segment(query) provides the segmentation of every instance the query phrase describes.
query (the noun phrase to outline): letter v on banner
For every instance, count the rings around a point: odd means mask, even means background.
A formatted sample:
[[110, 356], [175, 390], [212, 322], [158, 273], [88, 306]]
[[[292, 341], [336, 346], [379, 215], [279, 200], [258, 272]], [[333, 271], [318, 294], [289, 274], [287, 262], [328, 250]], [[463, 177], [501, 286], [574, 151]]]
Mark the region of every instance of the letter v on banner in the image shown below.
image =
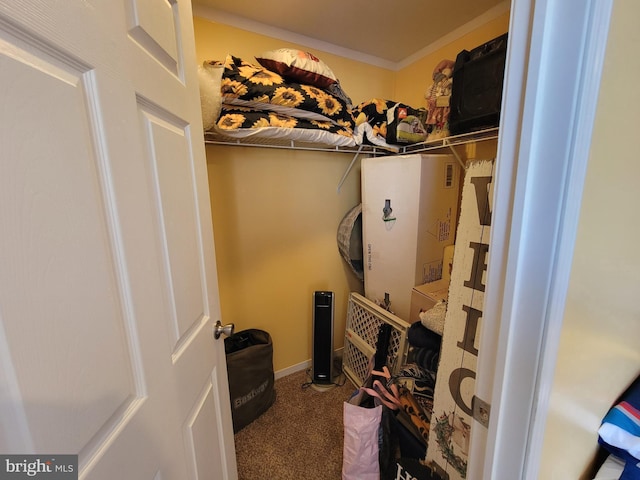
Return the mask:
[[466, 172], [462, 193], [460, 217], [456, 237], [453, 263], [437, 378], [434, 394], [434, 404], [426, 459], [427, 464], [445, 471], [450, 480], [460, 480], [466, 478], [471, 428], [485, 428], [473, 421], [473, 406], [479, 340], [482, 317], [491, 228], [491, 192], [494, 164], [494, 160], [471, 161]]

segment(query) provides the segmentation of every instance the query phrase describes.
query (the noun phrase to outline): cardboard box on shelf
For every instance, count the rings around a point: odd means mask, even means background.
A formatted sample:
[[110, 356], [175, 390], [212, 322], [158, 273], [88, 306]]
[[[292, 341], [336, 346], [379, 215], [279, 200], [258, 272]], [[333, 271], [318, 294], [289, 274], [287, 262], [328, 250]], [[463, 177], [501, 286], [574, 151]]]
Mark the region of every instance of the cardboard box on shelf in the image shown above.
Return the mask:
[[450, 280], [453, 262], [453, 257], [455, 245], [449, 245], [444, 248], [443, 260], [443, 264], [442, 279], [446, 280]]

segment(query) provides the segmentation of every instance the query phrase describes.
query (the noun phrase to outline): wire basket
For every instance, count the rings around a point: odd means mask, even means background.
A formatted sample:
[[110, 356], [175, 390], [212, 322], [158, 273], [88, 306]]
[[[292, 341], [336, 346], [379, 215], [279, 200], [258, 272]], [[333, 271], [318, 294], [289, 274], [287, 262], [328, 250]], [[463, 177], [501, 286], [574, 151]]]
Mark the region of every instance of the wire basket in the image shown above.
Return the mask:
[[343, 358], [343, 370], [345, 374], [356, 387], [362, 386], [369, 372], [369, 366], [371, 359], [375, 353], [379, 329], [382, 324], [386, 323], [392, 326], [391, 335], [387, 357], [387, 365], [394, 375], [406, 363], [408, 347], [407, 334], [410, 324], [375, 304], [358, 293], [352, 292], [349, 296]]

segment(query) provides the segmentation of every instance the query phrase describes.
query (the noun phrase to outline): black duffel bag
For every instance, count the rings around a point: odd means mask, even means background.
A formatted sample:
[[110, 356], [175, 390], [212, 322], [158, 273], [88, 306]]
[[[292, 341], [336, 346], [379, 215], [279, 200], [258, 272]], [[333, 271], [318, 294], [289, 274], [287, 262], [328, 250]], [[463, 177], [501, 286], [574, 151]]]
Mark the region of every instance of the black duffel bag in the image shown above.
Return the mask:
[[270, 408], [275, 400], [273, 360], [273, 345], [269, 333], [256, 329], [248, 329], [233, 334], [225, 339], [225, 348], [230, 395], [234, 434], [252, 422]]

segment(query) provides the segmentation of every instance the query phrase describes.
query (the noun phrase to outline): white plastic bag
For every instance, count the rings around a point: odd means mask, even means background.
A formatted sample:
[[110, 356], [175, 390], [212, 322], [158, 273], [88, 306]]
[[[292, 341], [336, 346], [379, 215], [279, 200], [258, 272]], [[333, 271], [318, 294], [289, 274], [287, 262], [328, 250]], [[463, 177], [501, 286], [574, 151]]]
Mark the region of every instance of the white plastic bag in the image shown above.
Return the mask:
[[343, 409], [344, 433], [342, 480], [379, 480], [380, 476], [379, 459], [379, 429], [382, 412], [382, 404], [372, 408], [365, 408], [346, 401]]

